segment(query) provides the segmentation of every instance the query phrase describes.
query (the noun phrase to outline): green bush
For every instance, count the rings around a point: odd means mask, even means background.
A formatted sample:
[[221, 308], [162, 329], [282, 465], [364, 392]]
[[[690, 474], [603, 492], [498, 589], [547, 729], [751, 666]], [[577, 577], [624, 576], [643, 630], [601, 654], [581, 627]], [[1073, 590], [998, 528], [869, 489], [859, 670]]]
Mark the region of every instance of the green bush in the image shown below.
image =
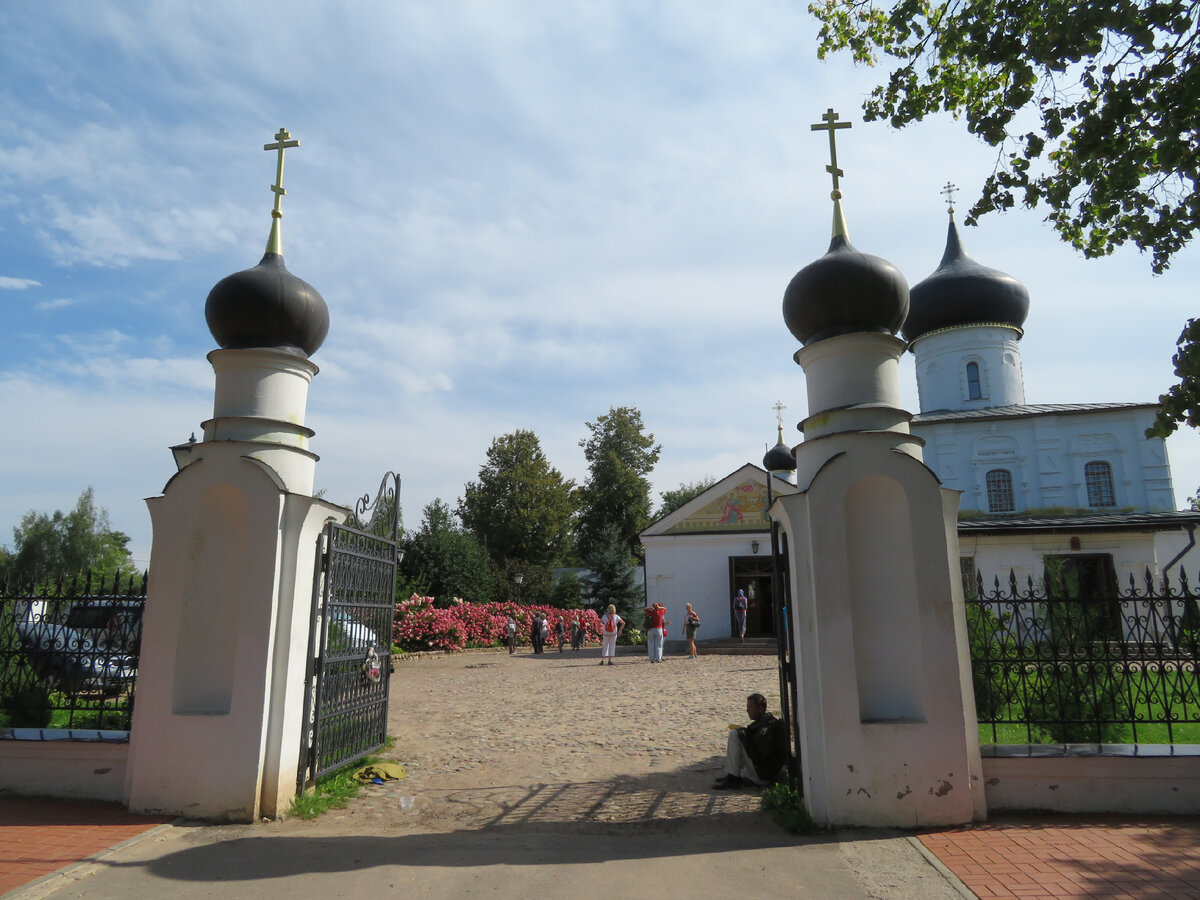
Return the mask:
[[773, 819], [782, 829], [795, 834], [812, 834], [818, 831], [802, 801], [801, 796], [785, 782], [779, 782], [766, 788], [762, 796], [762, 807], [770, 811]]

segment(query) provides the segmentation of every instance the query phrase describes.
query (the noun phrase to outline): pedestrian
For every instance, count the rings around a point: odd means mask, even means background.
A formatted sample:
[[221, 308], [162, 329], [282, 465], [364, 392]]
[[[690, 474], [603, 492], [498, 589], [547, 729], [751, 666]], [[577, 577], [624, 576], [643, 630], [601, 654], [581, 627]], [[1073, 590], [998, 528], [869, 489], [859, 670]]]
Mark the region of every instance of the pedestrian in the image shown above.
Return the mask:
[[506, 637], [508, 648], [509, 655], [514, 654], [517, 640], [518, 627], [514, 616], [510, 613], [506, 627]]
[[530, 636], [534, 654], [538, 654], [542, 652], [542, 622], [540, 613], [535, 612], [532, 619]]
[[733, 599], [733, 608], [736, 626], [740, 640], [744, 642], [746, 630], [748, 602], [743, 590], [739, 589], [736, 595]]
[[643, 609], [649, 621], [649, 626], [647, 630], [647, 644], [649, 660], [651, 664], [662, 661], [662, 656], [665, 631], [665, 626], [670, 623], [665, 621], [666, 607], [657, 601], [650, 606]]
[[698, 657], [698, 653], [695, 638], [696, 633], [700, 624], [700, 617], [693, 608], [692, 603], [686, 603], [686, 614], [683, 632], [689, 644], [689, 658], [693, 659]]
[[585, 632], [577, 612], [573, 616], [570, 628], [571, 644], [573, 650], [576, 651], [580, 650], [584, 642]]
[[625, 624], [624, 620], [618, 615], [614, 604], [609, 604], [606, 613], [601, 619], [601, 630], [602, 644], [600, 665], [604, 665], [606, 660], [610, 666], [614, 665], [615, 649], [617, 640], [623, 631]]
[[543, 614], [541, 617], [541, 652], [544, 652], [545, 645], [549, 642], [550, 629], [548, 616]]
[[558, 643], [558, 651], [563, 654], [563, 648], [567, 641], [566, 627], [563, 618], [560, 616], [557, 620], [554, 627], [555, 633]]

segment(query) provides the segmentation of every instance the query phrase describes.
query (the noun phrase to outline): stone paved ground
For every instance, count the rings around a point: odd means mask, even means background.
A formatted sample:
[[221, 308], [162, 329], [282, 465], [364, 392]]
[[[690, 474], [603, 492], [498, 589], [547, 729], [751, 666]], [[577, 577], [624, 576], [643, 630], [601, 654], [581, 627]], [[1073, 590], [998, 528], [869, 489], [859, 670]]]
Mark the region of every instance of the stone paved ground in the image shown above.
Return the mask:
[[[712, 792], [708, 787], [721, 770], [728, 724], [744, 724], [745, 696], [758, 690], [768, 697], [772, 710], [778, 711], [778, 676], [773, 657], [735, 656], [670, 657], [652, 666], [642, 652], [623, 648], [615, 666], [599, 666], [597, 648], [574, 653], [477, 652], [399, 662], [392, 683], [390, 730], [397, 740], [389, 755], [405, 765], [410, 775], [404, 781], [373, 789], [344, 818], [435, 829], [514, 824], [555, 828], [585, 824], [667, 821], [720, 812], [750, 812], [760, 808], [756, 792]], [[411, 811], [402, 808], [401, 797], [415, 798]]]

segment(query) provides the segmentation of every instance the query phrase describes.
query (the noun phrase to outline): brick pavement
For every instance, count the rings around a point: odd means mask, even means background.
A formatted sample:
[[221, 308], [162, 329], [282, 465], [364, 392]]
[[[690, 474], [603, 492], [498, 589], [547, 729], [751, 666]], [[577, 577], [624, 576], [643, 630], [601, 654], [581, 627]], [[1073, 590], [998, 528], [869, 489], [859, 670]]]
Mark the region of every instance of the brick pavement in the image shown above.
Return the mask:
[[1200, 818], [1108, 817], [1043, 814], [1016, 816], [997, 816], [986, 824], [919, 835], [919, 841], [980, 898], [1021, 898], [1025, 900], [1066, 900], [1083, 898], [1200, 900]]
[[118, 804], [94, 801], [0, 796], [0, 896], [60, 869], [83, 860], [172, 820], [168, 818], [133, 815]]

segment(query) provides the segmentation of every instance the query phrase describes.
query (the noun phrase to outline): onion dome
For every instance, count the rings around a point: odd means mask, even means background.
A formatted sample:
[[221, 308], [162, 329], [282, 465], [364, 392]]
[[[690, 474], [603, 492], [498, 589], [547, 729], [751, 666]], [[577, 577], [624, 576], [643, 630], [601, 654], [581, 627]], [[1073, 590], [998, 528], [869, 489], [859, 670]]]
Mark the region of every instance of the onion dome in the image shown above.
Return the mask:
[[1008, 325], [1020, 330], [1029, 312], [1029, 294], [1024, 285], [1010, 275], [977, 263], [963, 250], [952, 210], [945, 251], [939, 266], [932, 274], [912, 288], [908, 315], [903, 328], [903, 335], [910, 343], [931, 332], [952, 327], [991, 324]]
[[763, 468], [769, 472], [795, 471], [796, 467], [796, 462], [792, 451], [785, 442], [782, 433], [782, 424], [778, 429], [778, 443], [766, 453], [763, 459]]
[[856, 250], [849, 241], [840, 204], [840, 192], [835, 191], [834, 228], [833, 238], [826, 254], [802, 269], [793, 277], [784, 294], [783, 315], [789, 331], [804, 345], [842, 334], [859, 332], [898, 333], [909, 311], [909, 295], [906, 281], [898, 269], [886, 260]]
[[267, 251], [257, 266], [225, 277], [212, 288], [206, 301], [205, 316], [211, 333], [222, 349], [270, 348], [309, 357], [321, 346], [327, 336], [330, 320], [328, 307], [318, 291], [302, 279], [289, 272], [284, 263], [282, 253]]

